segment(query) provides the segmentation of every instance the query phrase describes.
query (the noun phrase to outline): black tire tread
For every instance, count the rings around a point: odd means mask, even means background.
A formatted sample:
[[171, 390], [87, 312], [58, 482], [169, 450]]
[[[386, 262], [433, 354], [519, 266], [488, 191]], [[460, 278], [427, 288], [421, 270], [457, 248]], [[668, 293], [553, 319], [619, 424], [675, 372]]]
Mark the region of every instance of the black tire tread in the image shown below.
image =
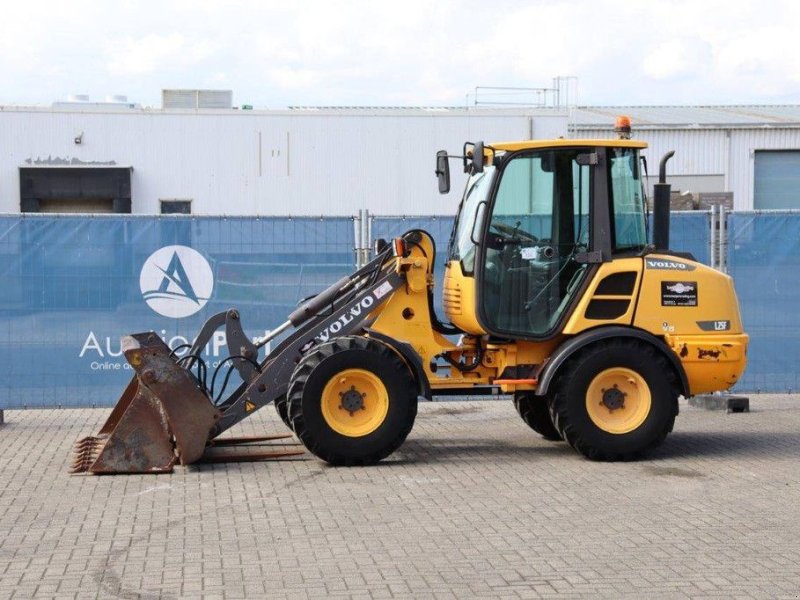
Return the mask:
[[[576, 450], [590, 460], [601, 461], [624, 461], [636, 459], [661, 444], [673, 429], [675, 418], [678, 413], [678, 398], [680, 391], [678, 376], [667, 358], [652, 345], [632, 339], [619, 338], [597, 342], [581, 350], [562, 367], [552, 389], [556, 390], [549, 399], [549, 410], [555, 427], [564, 439]], [[658, 433], [645, 447], [632, 451], [613, 452], [591, 445], [570, 421], [566, 403], [563, 399], [565, 388], [572, 375], [588, 357], [597, 353], [605, 353], [620, 347], [643, 356], [654, 363], [665, 374], [670, 390], [670, 399], [672, 406]]]
[[529, 427], [548, 441], [563, 441], [563, 437], [554, 425], [549, 410], [548, 401], [546, 397], [537, 397], [533, 393], [525, 392], [518, 392], [514, 394], [513, 401], [514, 407], [521, 418]]
[[[342, 466], [364, 466], [374, 464], [389, 456], [401, 446], [412, 429], [417, 413], [417, 392], [418, 386], [406, 364], [399, 355], [384, 343], [362, 336], [343, 336], [317, 346], [309, 350], [296, 367], [291, 378], [287, 394], [289, 423], [291, 428], [308, 450], [331, 465]], [[302, 401], [304, 388], [315, 369], [326, 359], [340, 352], [349, 350], [361, 350], [376, 354], [389, 363], [392, 369], [400, 373], [407, 378], [408, 402], [408, 411], [404, 418], [403, 425], [390, 440], [385, 443], [380, 450], [359, 456], [348, 456], [322, 444], [307, 425], [303, 412]]]
[[288, 400], [286, 395], [283, 395], [274, 400], [275, 409], [281, 420], [289, 429], [292, 429], [288, 414]]

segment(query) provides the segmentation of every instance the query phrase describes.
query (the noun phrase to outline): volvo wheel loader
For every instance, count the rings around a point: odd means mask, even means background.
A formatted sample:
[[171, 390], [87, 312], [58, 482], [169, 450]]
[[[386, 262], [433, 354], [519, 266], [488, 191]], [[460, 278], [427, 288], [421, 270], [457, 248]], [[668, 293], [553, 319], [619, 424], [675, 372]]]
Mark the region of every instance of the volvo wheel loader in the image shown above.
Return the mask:
[[[731, 388], [745, 369], [747, 343], [731, 278], [668, 248], [669, 188], [664, 182], [667, 155], [661, 162], [661, 182], [655, 186], [654, 246], [650, 242], [641, 153], [647, 144], [630, 139], [623, 124], [620, 139], [565, 139], [490, 144], [466, 143], [460, 158], [468, 177], [448, 247], [440, 251], [428, 233], [415, 229], [387, 243], [378, 243], [373, 261], [297, 307], [271, 334], [254, 342], [244, 335], [237, 310], [228, 310], [209, 319], [190, 348], [172, 350], [153, 332], [124, 336], [121, 348], [136, 373], [100, 433], [76, 443], [73, 471], [96, 473], [164, 472], [208, 457], [214, 446], [252, 441], [220, 435], [267, 404], [273, 403], [284, 422], [311, 453], [333, 465], [366, 465], [382, 460], [400, 447], [413, 427], [419, 399], [443, 394], [508, 393], [524, 423], [549, 440], [563, 440], [589, 459], [620, 460], [638, 456], [665, 440], [678, 412], [678, 398]], [[240, 383], [227, 397], [215, 371], [211, 377], [201, 351], [219, 327], [227, 332], [226, 385], [232, 371]], [[446, 325], [433, 312], [434, 266], [438, 251], [446, 257], [443, 300]], [[435, 160], [440, 192], [450, 191], [450, 156], [443, 150]], [[269, 340], [275, 345], [267, 356], [259, 353]]]

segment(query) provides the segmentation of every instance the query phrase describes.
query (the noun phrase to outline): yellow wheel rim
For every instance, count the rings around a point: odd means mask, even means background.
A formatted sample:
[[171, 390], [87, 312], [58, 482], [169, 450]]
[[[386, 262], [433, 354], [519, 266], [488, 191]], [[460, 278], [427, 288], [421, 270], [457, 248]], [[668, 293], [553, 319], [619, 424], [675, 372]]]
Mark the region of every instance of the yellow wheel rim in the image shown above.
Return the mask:
[[623, 434], [631, 432], [643, 424], [651, 410], [652, 400], [650, 389], [643, 377], [631, 369], [615, 367], [603, 371], [594, 377], [588, 388], [586, 396], [586, 407], [588, 415], [594, 424], [604, 431], [613, 434]]
[[373, 433], [384, 421], [389, 409], [389, 397], [386, 388], [380, 378], [370, 371], [359, 369], [347, 369], [338, 373], [329, 380], [322, 392], [321, 407], [323, 417], [328, 426], [339, 434], [349, 437], [360, 437]]

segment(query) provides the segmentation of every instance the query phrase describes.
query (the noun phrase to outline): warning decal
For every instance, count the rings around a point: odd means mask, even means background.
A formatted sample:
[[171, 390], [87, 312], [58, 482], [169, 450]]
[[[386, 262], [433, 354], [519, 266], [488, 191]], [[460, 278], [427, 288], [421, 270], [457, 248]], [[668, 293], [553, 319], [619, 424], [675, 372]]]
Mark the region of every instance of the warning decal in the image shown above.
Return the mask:
[[683, 282], [663, 281], [661, 284], [661, 302], [662, 306], [678, 306], [695, 307], [698, 305], [697, 282]]

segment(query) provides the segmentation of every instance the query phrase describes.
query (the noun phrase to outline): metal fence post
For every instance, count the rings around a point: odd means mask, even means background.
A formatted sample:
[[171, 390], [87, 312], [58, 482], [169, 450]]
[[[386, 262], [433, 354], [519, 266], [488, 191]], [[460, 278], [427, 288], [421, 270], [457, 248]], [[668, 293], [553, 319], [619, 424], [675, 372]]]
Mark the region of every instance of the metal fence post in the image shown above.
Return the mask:
[[375, 217], [371, 214], [368, 214], [367, 221], [367, 227], [365, 244], [366, 252], [366, 261], [367, 263], [371, 260], [372, 256], [373, 242], [372, 233], [373, 225]]
[[353, 257], [355, 258], [356, 268], [357, 270], [361, 265], [358, 264], [359, 258], [359, 254], [358, 250], [361, 245], [358, 238], [361, 236], [361, 220], [359, 215], [353, 215]]
[[361, 235], [362, 231], [361, 224], [361, 218], [363, 211], [359, 209], [359, 214], [353, 217], [354, 235], [354, 246], [355, 266], [357, 270], [362, 266], [361, 259]]
[[356, 263], [356, 268], [360, 268], [368, 263], [370, 259], [372, 217], [367, 209], [360, 209], [357, 216], [354, 216], [355, 253]]
[[717, 206], [713, 204], [710, 208], [710, 224], [709, 247], [709, 261], [712, 268], [717, 268], [717, 256], [716, 252], [717, 246], [716, 242], [718, 225], [717, 218]]
[[728, 262], [727, 258], [728, 242], [728, 232], [727, 219], [728, 213], [726, 210], [724, 205], [720, 204], [719, 207], [720, 211], [719, 218], [719, 256], [720, 270], [724, 273], [728, 273]]
[[360, 239], [361, 243], [361, 266], [365, 265], [369, 262], [370, 244], [370, 212], [365, 208], [361, 213], [361, 235]]

